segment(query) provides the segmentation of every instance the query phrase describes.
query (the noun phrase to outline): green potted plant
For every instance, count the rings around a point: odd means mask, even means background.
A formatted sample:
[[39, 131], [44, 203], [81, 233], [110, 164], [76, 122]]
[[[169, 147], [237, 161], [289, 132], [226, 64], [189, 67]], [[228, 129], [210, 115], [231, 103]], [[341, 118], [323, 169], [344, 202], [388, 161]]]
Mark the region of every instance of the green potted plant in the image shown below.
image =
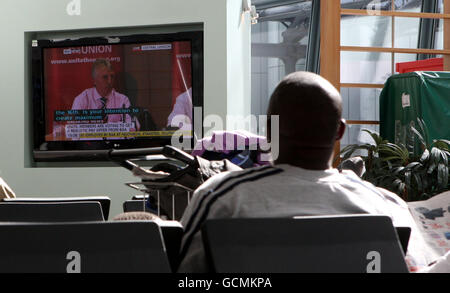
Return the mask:
[[379, 187], [384, 188], [396, 193], [406, 201], [410, 201], [425, 200], [435, 195], [450, 189], [449, 180], [450, 141], [443, 139], [434, 140], [430, 145], [428, 142], [428, 133], [425, 123], [421, 120], [417, 120], [418, 130], [411, 125], [411, 133], [418, 138], [419, 147], [414, 145], [414, 139], [410, 140], [407, 145], [391, 143], [381, 137], [378, 133], [366, 129], [362, 130], [366, 132], [372, 137], [374, 143], [356, 144], [346, 146], [340, 153], [342, 161], [352, 157], [357, 150], [363, 150], [368, 151], [366, 155], [361, 156], [364, 160], [366, 171], [361, 178], [370, 182]]

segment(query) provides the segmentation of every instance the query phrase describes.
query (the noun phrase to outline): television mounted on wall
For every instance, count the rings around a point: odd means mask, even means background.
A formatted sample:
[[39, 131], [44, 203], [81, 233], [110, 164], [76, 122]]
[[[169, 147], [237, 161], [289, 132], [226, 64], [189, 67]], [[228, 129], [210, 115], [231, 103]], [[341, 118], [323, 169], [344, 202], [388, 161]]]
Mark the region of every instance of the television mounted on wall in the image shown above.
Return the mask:
[[172, 137], [175, 133], [182, 134], [186, 137], [194, 137], [194, 107], [203, 107], [203, 31], [198, 31], [164, 34], [146, 34], [119, 36], [107, 36], [60, 40], [42, 39], [32, 41], [32, 73], [33, 155], [34, 161], [105, 160], [101, 154], [110, 149], [129, 149], [159, 147], [171, 144]]

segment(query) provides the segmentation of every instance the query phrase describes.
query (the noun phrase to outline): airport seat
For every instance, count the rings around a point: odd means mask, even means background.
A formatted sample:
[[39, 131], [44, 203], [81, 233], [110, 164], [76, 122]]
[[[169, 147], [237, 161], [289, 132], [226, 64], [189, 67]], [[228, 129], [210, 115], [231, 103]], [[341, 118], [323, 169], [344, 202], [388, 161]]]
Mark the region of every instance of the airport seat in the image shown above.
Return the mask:
[[79, 202], [27, 202], [0, 202], [0, 222], [66, 222], [89, 221], [104, 221], [104, 216], [99, 202], [89, 201], [85, 202], [81, 201]]
[[182, 237], [183, 235], [183, 229], [180, 222], [176, 221], [163, 221], [159, 223], [163, 238], [166, 250], [170, 265], [173, 271], [175, 271], [179, 264], [179, 255]]
[[118, 215], [113, 218], [113, 221], [156, 221], [160, 227], [162, 234], [167, 254], [171, 267], [174, 271], [177, 268], [179, 260], [179, 252], [181, 244], [181, 240], [183, 235], [183, 228], [180, 222], [176, 221], [172, 221], [162, 220], [154, 214], [146, 212], [136, 211], [138, 212], [126, 212]]
[[4, 202], [25, 203], [49, 203], [72, 202], [86, 202], [90, 201], [95, 202], [99, 202], [101, 206], [102, 211], [104, 218], [104, 220], [108, 220], [110, 208], [110, 204], [111, 200], [108, 196], [85, 196], [83, 197], [25, 197], [7, 198], [1, 199], [0, 203]]
[[213, 271], [220, 273], [331, 273], [342, 272], [355, 273], [376, 272], [389, 273], [393, 272], [404, 273], [408, 272], [400, 242], [390, 218], [386, 216], [364, 215], [313, 217], [249, 219], [216, 219], [206, 221], [202, 229], [203, 239], [208, 260]]
[[94, 222], [62, 223], [0, 223], [0, 239], [4, 239], [0, 253], [0, 273], [74, 273], [78, 272], [85, 273], [169, 273], [171, 270], [162, 239], [160, 227], [154, 222], [148, 221], [124, 222]]

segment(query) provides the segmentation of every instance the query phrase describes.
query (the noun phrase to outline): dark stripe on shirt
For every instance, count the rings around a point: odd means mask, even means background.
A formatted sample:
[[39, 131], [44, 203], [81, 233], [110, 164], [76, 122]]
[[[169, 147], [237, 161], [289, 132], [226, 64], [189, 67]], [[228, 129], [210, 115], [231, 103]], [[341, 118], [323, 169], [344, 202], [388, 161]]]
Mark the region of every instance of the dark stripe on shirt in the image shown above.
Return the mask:
[[193, 222], [200, 210], [200, 208], [206, 199], [210, 198], [210, 194], [215, 192], [219, 192], [223, 185], [236, 178], [241, 178], [244, 176], [252, 174], [256, 172], [270, 168], [274, 168], [273, 167], [268, 165], [262, 167], [246, 169], [242, 171], [234, 172], [237, 173], [232, 175], [234, 176], [230, 176], [221, 181], [215, 188], [205, 193], [201, 199], [199, 201], [197, 208], [196, 208], [186, 224], [184, 228], [185, 231], [189, 231]]
[[[207, 193], [202, 200], [203, 201], [207, 198], [211, 199], [205, 204], [204, 214], [200, 215], [200, 219], [197, 225], [190, 231], [186, 228], [185, 232], [186, 240], [180, 252], [180, 261], [184, 258], [195, 234], [200, 230], [208, 215], [210, 208], [214, 202], [227, 192], [231, 190], [235, 187], [242, 183], [256, 180], [264, 177], [282, 172], [284, 170], [270, 166], [265, 166], [265, 167], [256, 169], [252, 172], [244, 173], [246, 175], [254, 175], [249, 177], [243, 178], [239, 178], [242, 176], [234, 176], [223, 181], [218, 188], [219, 189]], [[233, 183], [228, 186], [221, 188], [224, 184], [233, 179], [239, 179]], [[200, 209], [201, 205], [200, 204], [196, 211], [195, 216], [191, 217], [191, 219], [195, 219]]]

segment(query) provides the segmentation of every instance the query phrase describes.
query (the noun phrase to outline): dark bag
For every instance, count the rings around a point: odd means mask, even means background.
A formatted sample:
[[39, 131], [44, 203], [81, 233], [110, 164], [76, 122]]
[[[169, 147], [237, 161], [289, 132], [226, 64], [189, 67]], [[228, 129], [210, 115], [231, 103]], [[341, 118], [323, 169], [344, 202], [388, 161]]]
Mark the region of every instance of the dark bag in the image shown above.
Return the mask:
[[209, 161], [197, 156], [195, 159], [195, 163], [186, 167], [182, 168], [174, 164], [168, 163], [161, 163], [154, 166], [150, 171], [161, 171], [171, 174], [164, 178], [152, 180], [143, 180], [142, 184], [145, 186], [149, 195], [147, 204], [149, 208], [155, 210], [161, 217], [165, 217], [170, 220], [180, 220], [186, 207], [189, 203], [194, 190], [211, 177], [221, 172], [243, 170], [238, 166], [225, 159], [218, 161]]

